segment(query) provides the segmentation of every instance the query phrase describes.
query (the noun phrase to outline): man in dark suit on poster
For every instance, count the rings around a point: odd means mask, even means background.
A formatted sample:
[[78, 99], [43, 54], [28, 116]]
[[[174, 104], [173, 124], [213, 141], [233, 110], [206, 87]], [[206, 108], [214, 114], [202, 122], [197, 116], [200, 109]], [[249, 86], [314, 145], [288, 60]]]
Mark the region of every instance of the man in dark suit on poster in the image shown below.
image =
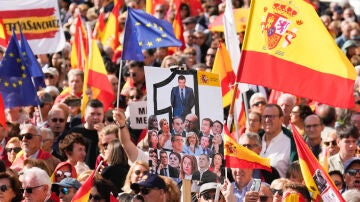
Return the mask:
[[177, 116], [181, 117], [184, 121], [187, 114], [191, 113], [191, 110], [194, 105], [194, 98], [195, 100], [194, 92], [192, 88], [186, 86], [186, 80], [185, 76], [181, 75], [179, 76], [178, 77], [178, 86], [172, 88], [171, 93], [171, 103], [173, 110], [173, 117]]

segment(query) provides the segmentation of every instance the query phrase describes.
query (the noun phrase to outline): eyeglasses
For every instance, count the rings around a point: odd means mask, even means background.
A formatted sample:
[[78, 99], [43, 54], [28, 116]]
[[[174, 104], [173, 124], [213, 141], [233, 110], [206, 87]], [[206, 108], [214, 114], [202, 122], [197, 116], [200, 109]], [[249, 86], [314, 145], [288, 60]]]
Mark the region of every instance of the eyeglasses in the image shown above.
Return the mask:
[[35, 189], [43, 186], [45, 185], [40, 185], [38, 186], [25, 188], [21, 188], [20, 191], [23, 195], [26, 190], [26, 193], [31, 194], [33, 193], [33, 189]]
[[45, 78], [54, 79], [54, 76], [50, 74], [45, 74]]
[[141, 193], [142, 195], [146, 195], [150, 193], [152, 189], [155, 189], [153, 188], [141, 188], [137, 190], [135, 190], [136, 195], [137, 194]]
[[61, 118], [52, 118], [51, 121], [54, 122], [58, 122], [62, 123], [66, 120], [65, 119]]
[[58, 197], [60, 193], [60, 192], [65, 195], [67, 195], [69, 193], [69, 189], [66, 187], [64, 187], [60, 189], [56, 194]]
[[251, 149], [259, 146], [258, 144], [242, 144], [242, 146], [243, 146], [251, 150]]
[[254, 106], [259, 107], [261, 105], [266, 105], [266, 102], [264, 101], [259, 101], [255, 103], [251, 106]]
[[281, 197], [283, 194], [283, 190], [279, 189], [270, 188], [270, 189], [274, 196], [277, 192]]
[[1, 192], [6, 192], [8, 189], [7, 185], [1, 185], [0, 188]]
[[13, 150], [16, 154], [17, 153], [21, 151], [21, 147], [16, 147], [12, 148], [5, 148], [5, 150], [9, 153], [11, 153]]
[[58, 177], [65, 177], [66, 178], [71, 177], [71, 172], [67, 171], [63, 172], [59, 170], [60, 171], [57, 171], [55, 176]]
[[134, 170], [135, 175], [139, 176], [142, 172], [143, 175], [147, 175], [148, 173], [148, 171], [135, 170], [135, 172]]
[[132, 100], [136, 98], [138, 101], [140, 98], [140, 96], [128, 96], [130, 97], [128, 98]]
[[279, 115], [263, 115], [262, 118], [263, 120], [267, 119], [272, 120], [275, 118], [281, 116]]
[[98, 195], [94, 195], [90, 194], [89, 196], [89, 200], [93, 199], [97, 201], [101, 200], [102, 198], [102, 197]]
[[260, 200], [260, 202], [266, 202], [268, 200], [269, 196], [268, 196], [262, 195], [264, 196], [259, 196]]
[[31, 140], [32, 139], [34, 135], [30, 133], [26, 133], [24, 134], [20, 134], [19, 136], [20, 140], [23, 140], [24, 136], [27, 140]]
[[328, 147], [329, 146], [336, 146], [337, 144], [336, 140], [332, 140], [334, 141], [330, 141], [324, 142], [324, 145]]
[[321, 125], [319, 124], [314, 124], [312, 125], [305, 125], [305, 128], [310, 129], [311, 127], [315, 128]]
[[356, 176], [356, 174], [360, 174], [360, 169], [350, 169], [346, 172], [351, 176]]

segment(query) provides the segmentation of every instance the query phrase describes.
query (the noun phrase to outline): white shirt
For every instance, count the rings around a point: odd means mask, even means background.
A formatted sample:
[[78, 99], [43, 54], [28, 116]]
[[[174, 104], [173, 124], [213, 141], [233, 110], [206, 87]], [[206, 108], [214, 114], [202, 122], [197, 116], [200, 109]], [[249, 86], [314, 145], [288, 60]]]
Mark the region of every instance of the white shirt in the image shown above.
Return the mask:
[[281, 131], [279, 134], [272, 139], [267, 147], [266, 146], [265, 136], [263, 137], [262, 142], [262, 149], [260, 155], [261, 156], [266, 158], [270, 158], [270, 165], [276, 168], [280, 175], [280, 177], [285, 177], [286, 171], [290, 165], [291, 164], [290, 160], [291, 144], [290, 138], [289, 138]]

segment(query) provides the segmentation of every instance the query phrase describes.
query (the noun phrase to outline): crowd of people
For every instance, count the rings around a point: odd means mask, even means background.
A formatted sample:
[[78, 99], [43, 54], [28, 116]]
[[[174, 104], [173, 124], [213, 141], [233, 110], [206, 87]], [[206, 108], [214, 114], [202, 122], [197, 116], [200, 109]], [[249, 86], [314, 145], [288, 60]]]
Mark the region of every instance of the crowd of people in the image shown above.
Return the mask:
[[[153, 17], [172, 22], [179, 11], [181, 15], [185, 48], [176, 50], [165, 47], [143, 50], [145, 61], [120, 61], [121, 46], [113, 50], [108, 44], [98, 43], [115, 96], [111, 109], [106, 109], [99, 99], [91, 99], [81, 115], [81, 103], [85, 72], [70, 65], [71, 42], [78, 17], [94, 27], [101, 13], [107, 18], [114, 8], [113, 0], [58, 0], [61, 18], [67, 42], [63, 51], [51, 54], [42, 54], [36, 56], [45, 76], [46, 87], [38, 91], [40, 107], [14, 107], [5, 109], [6, 125], [0, 125], [0, 201], [71, 201], [75, 194], [92, 173], [96, 171], [88, 200], [93, 201], [158, 201], [176, 202], [181, 201], [258, 201], [262, 202], [279, 201], [295, 196], [301, 201], [315, 201], [313, 192], [306, 187], [299, 163], [293, 136], [290, 127], [291, 123], [297, 129], [314, 155], [328, 172], [335, 186], [347, 201], [360, 201], [360, 94], [358, 82], [355, 83], [354, 92], [357, 107], [353, 109], [340, 109], [285, 93], [275, 100], [268, 100], [271, 89], [250, 84], [248, 121], [245, 126], [240, 126], [238, 143], [259, 155], [270, 159], [271, 171], [251, 168], [225, 168], [223, 120], [214, 120], [194, 114], [194, 93], [191, 88], [189, 104], [176, 103], [176, 96], [182, 99], [182, 92], [175, 87], [171, 93], [174, 115], [170, 120], [163, 118], [158, 120], [156, 115], [148, 115], [148, 130], [133, 129], [130, 125], [130, 103], [147, 100], [144, 66], [148, 68], [169, 68], [180, 66], [191, 70], [208, 71], [212, 70], [217, 49], [224, 33], [210, 31], [208, 25], [224, 11], [226, 3], [220, 0], [201, 0], [202, 10], [195, 15], [190, 1], [184, 1], [177, 9], [173, 1], [162, 1], [154, 6]], [[357, 4], [350, 0], [330, 4], [315, 0], [311, 1], [331, 35], [360, 75], [360, 13], [355, 13]], [[125, 0], [119, 12], [120, 45], [122, 43], [127, 7], [145, 10], [145, 0]], [[232, 0], [233, 8], [249, 8], [251, 0]], [[239, 33], [239, 47], [245, 33]], [[226, 117], [229, 109], [204, 109], [224, 111]], [[120, 62], [124, 64], [119, 78]], [[179, 81], [185, 81], [184, 76], [179, 76]], [[122, 89], [118, 93], [119, 82]], [[256, 187], [258, 180], [262, 182]]]

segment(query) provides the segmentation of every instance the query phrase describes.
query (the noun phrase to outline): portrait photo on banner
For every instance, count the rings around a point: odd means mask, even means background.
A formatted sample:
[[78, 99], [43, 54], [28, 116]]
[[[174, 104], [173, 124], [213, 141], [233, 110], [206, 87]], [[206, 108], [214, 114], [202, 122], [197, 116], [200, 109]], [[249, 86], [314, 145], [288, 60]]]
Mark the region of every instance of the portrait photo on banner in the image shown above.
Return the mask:
[[150, 172], [171, 177], [178, 182], [184, 179], [192, 180], [192, 189], [196, 190], [197, 186], [207, 182], [219, 182], [223, 181], [225, 174], [223, 152], [224, 148], [223, 137], [223, 119], [222, 98], [219, 79], [217, 74], [192, 70], [168, 69], [152, 67], [145, 67], [147, 94], [148, 138], [150, 162]]

